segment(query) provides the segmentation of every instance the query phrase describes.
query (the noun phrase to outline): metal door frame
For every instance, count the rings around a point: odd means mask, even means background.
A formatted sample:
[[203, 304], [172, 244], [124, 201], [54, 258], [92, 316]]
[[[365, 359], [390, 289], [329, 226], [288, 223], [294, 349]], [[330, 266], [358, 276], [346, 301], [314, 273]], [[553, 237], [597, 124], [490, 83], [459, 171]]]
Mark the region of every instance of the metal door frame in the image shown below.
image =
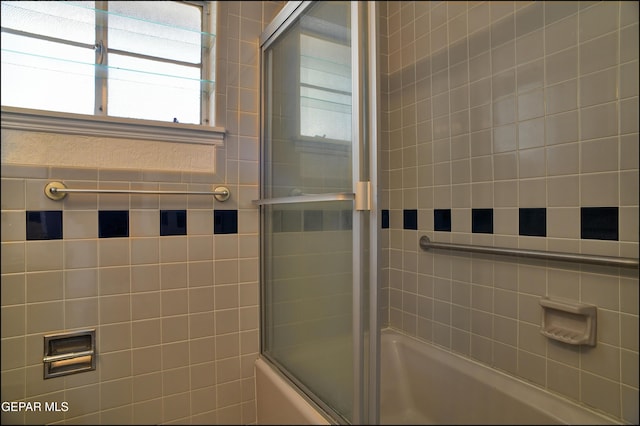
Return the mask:
[[[260, 172], [260, 199], [253, 202], [260, 207], [260, 282], [261, 320], [260, 354], [279, 370], [280, 375], [295, 385], [303, 397], [337, 421], [343, 418], [318, 398], [275, 360], [264, 354], [266, 317], [264, 306], [266, 298], [263, 284], [265, 275], [263, 255], [265, 251], [263, 234], [266, 227], [262, 206], [277, 204], [353, 199], [353, 290], [352, 294], [353, 346], [353, 424], [379, 424], [379, 380], [380, 336], [378, 308], [378, 263], [379, 253], [378, 238], [377, 131], [379, 127], [377, 105], [378, 86], [377, 71], [377, 6], [375, 1], [351, 1], [352, 81], [352, 168], [353, 193], [343, 193], [310, 195], [265, 199], [262, 168]], [[261, 141], [265, 141], [265, 95], [271, 84], [265, 80], [265, 52], [315, 1], [289, 1], [265, 29], [260, 38], [260, 135]], [[362, 242], [363, 232], [368, 232], [368, 271], [362, 271], [364, 252]], [[363, 215], [368, 215], [369, 229], [362, 229]], [[368, 169], [367, 183], [361, 180], [363, 166]], [[261, 143], [260, 164], [265, 162], [264, 143]], [[367, 142], [366, 158], [362, 158], [362, 148], [366, 136]], [[366, 302], [369, 309], [369, 318], [364, 318], [362, 314]], [[368, 301], [362, 298], [365, 284], [369, 291]], [[366, 50], [361, 49], [363, 36], [367, 38]], [[363, 275], [369, 275], [368, 283], [363, 283]], [[365, 336], [368, 331], [368, 343], [365, 348]], [[361, 73], [367, 69], [366, 81]], [[368, 330], [364, 322], [368, 322]]]

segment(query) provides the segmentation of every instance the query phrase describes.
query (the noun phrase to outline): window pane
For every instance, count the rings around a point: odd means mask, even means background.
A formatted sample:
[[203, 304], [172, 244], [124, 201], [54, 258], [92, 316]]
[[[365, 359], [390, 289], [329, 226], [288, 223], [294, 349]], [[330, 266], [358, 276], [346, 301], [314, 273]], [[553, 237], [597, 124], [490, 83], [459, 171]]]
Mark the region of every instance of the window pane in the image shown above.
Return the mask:
[[94, 114], [94, 53], [92, 49], [81, 48], [4, 33], [2, 35], [1, 104], [9, 106], [84, 114]]
[[[214, 29], [208, 27], [214, 23], [209, 20], [203, 22], [203, 6], [180, 1], [106, 1], [108, 11], [96, 10], [94, 1], [2, 1], [2, 105], [8, 106], [92, 115], [101, 114], [112, 116], [143, 119], [196, 124], [202, 124], [203, 116], [210, 122], [213, 100], [203, 105], [201, 97], [214, 93], [213, 60], [215, 41]], [[96, 54], [96, 25], [108, 24], [108, 30], [100, 38], [104, 46], [108, 46], [106, 57]], [[206, 75], [203, 75], [202, 60], [207, 61]], [[96, 99], [98, 93], [103, 93], [106, 99]]]
[[95, 44], [95, 23], [94, 1], [2, 1], [1, 18], [3, 28], [8, 28], [76, 42], [91, 44]]
[[301, 33], [300, 40], [300, 48], [301, 52], [300, 61], [300, 134], [305, 136], [347, 141], [351, 140], [351, 54], [349, 45]]
[[301, 82], [305, 84], [328, 87], [333, 89], [347, 92], [351, 92], [351, 83], [350, 46], [336, 43], [305, 35], [301, 35]]
[[201, 8], [171, 1], [149, 2], [133, 2], [118, 1], [109, 3], [109, 48], [193, 63], [200, 63], [201, 23]]
[[109, 72], [108, 107], [110, 116], [147, 119], [172, 122], [175, 118], [181, 123], [200, 124], [200, 72], [198, 68], [187, 67], [112, 54], [108, 58], [110, 68]]
[[301, 134], [307, 136], [341, 140], [347, 141], [351, 140], [351, 96], [332, 92], [309, 88], [301, 87]]

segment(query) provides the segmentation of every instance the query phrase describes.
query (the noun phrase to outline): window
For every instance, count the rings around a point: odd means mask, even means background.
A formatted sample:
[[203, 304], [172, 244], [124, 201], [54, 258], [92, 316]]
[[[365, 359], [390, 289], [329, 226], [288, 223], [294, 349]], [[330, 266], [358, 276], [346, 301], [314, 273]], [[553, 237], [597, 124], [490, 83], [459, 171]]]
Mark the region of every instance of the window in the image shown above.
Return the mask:
[[212, 126], [214, 120], [215, 2], [201, 1], [2, 1], [2, 82], [1, 93], [3, 116], [7, 107], [23, 109], [85, 115], [94, 117], [151, 120], [160, 122]]
[[350, 141], [352, 137], [351, 132], [351, 55], [350, 46], [302, 33], [300, 40], [301, 57], [300, 96], [300, 127], [302, 136], [344, 141]]
[[[310, 138], [330, 143], [350, 142], [352, 138], [352, 82], [350, 26], [350, 2], [333, 3], [332, 13], [320, 8], [314, 13], [303, 17], [301, 24], [302, 31], [299, 38], [300, 60], [300, 134], [302, 138]], [[331, 15], [336, 11], [340, 12], [339, 17]]]

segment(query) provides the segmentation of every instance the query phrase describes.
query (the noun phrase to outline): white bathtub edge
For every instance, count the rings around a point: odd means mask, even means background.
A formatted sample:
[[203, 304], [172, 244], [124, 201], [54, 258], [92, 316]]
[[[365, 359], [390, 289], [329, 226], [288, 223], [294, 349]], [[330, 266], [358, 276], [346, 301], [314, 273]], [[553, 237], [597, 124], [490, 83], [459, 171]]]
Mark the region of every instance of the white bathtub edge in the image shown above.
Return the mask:
[[[441, 365], [455, 369], [460, 369], [461, 373], [478, 379], [487, 385], [489, 389], [494, 388], [513, 397], [525, 405], [538, 408], [555, 421], [564, 424], [595, 425], [620, 424], [620, 420], [614, 418], [607, 414], [581, 404], [528, 382], [523, 379], [494, 368], [465, 356], [452, 352], [433, 344], [421, 341], [394, 329], [387, 328], [381, 331], [382, 346], [391, 349], [396, 341], [414, 351], [423, 355], [425, 360], [435, 361]], [[420, 375], [411, 374], [411, 367], [409, 378], [414, 379]], [[480, 420], [480, 424], [486, 423]]]
[[255, 363], [256, 396], [257, 414], [257, 424], [298, 425], [326, 425], [330, 424], [323, 416], [316, 411], [314, 407], [295, 391], [283, 378], [279, 376], [267, 362], [259, 357]]

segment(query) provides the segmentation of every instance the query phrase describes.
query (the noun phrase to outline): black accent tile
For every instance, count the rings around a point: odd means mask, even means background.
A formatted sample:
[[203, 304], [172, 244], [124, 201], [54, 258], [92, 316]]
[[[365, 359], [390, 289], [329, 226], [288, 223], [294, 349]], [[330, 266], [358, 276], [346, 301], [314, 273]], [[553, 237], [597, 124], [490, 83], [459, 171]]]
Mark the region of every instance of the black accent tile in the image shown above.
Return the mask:
[[281, 232], [282, 230], [282, 211], [278, 210], [271, 212], [271, 218], [272, 232]]
[[381, 228], [384, 229], [388, 229], [389, 227], [389, 210], [385, 209], [384, 208], [381, 212]]
[[472, 233], [484, 233], [493, 234], [493, 209], [472, 209]]
[[618, 207], [581, 207], [581, 239], [612, 240], [619, 241], [619, 216]]
[[341, 230], [351, 230], [353, 227], [353, 211], [351, 210], [342, 210], [341, 219]]
[[281, 232], [298, 232], [302, 231], [302, 212], [299, 210], [282, 210], [281, 225]]
[[187, 235], [187, 217], [186, 210], [160, 210], [160, 236]]
[[519, 208], [519, 235], [528, 236], [533, 236], [546, 237], [546, 208]]
[[238, 214], [237, 210], [214, 210], [214, 234], [236, 234], [238, 231]]
[[47, 240], [62, 239], [63, 237], [62, 224], [62, 211], [26, 211], [26, 240]]
[[407, 230], [418, 230], [418, 225], [417, 210], [415, 209], [405, 209], [403, 212], [403, 228]]
[[129, 211], [113, 211], [105, 210], [98, 212], [98, 216], [99, 238], [128, 237], [129, 235]]
[[451, 209], [434, 209], [434, 231], [438, 231], [451, 232]]
[[322, 221], [322, 229], [326, 231], [333, 231], [341, 229], [341, 211], [337, 210], [327, 210], [323, 212]]
[[304, 224], [304, 231], [321, 231], [323, 228], [323, 210], [304, 210], [304, 216], [303, 214]]

